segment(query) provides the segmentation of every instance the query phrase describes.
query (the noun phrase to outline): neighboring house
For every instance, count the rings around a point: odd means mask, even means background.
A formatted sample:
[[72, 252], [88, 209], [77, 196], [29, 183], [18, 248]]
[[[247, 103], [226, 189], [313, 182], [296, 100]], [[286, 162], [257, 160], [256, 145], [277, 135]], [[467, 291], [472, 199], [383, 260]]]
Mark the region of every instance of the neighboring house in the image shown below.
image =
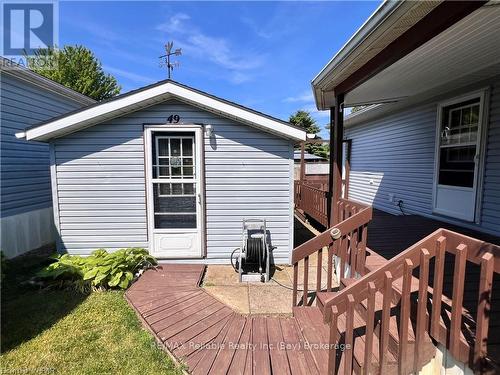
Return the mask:
[[[318, 163], [327, 162], [327, 159], [324, 158], [310, 153], [305, 151], [304, 155], [304, 159], [306, 163]], [[295, 150], [294, 153], [294, 159], [295, 163], [300, 163], [301, 161], [301, 151], [299, 150]]]
[[[500, 222], [500, 2], [494, 1], [384, 1], [312, 81], [317, 108], [330, 111], [332, 173], [328, 191], [315, 191], [299, 183], [299, 200], [308, 216], [327, 218], [330, 229], [294, 251], [294, 266], [298, 269], [302, 260], [305, 268], [316, 248], [320, 255], [326, 245], [340, 261], [336, 262], [341, 288], [332, 292], [318, 293], [316, 301], [323, 313], [316, 320], [330, 323], [329, 330], [354, 348], [342, 352], [330, 350], [328, 360], [330, 370], [336, 367], [346, 373], [440, 373], [445, 374], [500, 373], [498, 336], [500, 253], [499, 241]], [[350, 167], [348, 189], [342, 193], [343, 142], [352, 146], [345, 165]], [[369, 106], [345, 119], [345, 107]], [[365, 202], [395, 215], [412, 214], [397, 218], [365, 206]], [[311, 303], [304, 292], [301, 306]], [[408, 237], [413, 243], [399, 247]], [[386, 248], [380, 253], [375, 241]], [[442, 221], [442, 228], [436, 228], [436, 220]], [[410, 350], [410, 335], [416, 338]], [[426, 350], [426, 342], [436, 346]]]
[[[437, 3], [403, 2], [399, 3], [386, 2], [319, 74], [313, 81], [314, 91], [319, 108], [324, 109], [331, 107], [335, 95], [345, 95], [343, 102], [344, 107], [375, 104], [346, 117], [344, 121], [344, 138], [352, 140], [352, 146], [349, 197], [367, 203], [393, 214], [418, 214], [496, 235], [500, 232], [500, 5], [494, 2], [458, 3], [460, 8], [473, 7], [478, 8], [453, 24], [453, 11], [442, 11], [441, 18], [451, 26], [438, 33], [434, 29], [439, 24]], [[430, 39], [406, 55], [403, 50], [420, 40], [415, 37], [394, 47], [392, 54], [384, 53], [384, 60], [374, 53], [388, 45], [417, 20], [427, 23], [427, 28], [422, 27], [422, 36]]]
[[0, 58], [0, 113], [1, 135], [0, 151], [1, 185], [1, 243], [0, 248], [9, 258], [54, 242], [54, 232], [49, 164], [49, 150], [46, 144], [17, 139], [14, 134], [31, 125], [95, 102], [89, 98], [20, 66], [14, 65], [7, 59]]
[[52, 187], [55, 220], [59, 235], [58, 247], [60, 251], [85, 255], [98, 248], [113, 250], [125, 247], [146, 247], [155, 257], [214, 263], [227, 263], [233, 250], [242, 244], [242, 220], [246, 218], [266, 219], [275, 262], [288, 264], [293, 247], [293, 150], [295, 142], [306, 140], [305, 132], [285, 122], [172, 81], [166, 80], [36, 125], [19, 135], [29, 140], [47, 142], [51, 149]]
[[[310, 177], [313, 178], [313, 177], [326, 178], [329, 172], [329, 165], [328, 160], [319, 156], [305, 152], [304, 154], [305, 170], [305, 174]], [[300, 178], [301, 158], [301, 150], [294, 150], [294, 160], [295, 164], [294, 173], [294, 179], [297, 180]]]

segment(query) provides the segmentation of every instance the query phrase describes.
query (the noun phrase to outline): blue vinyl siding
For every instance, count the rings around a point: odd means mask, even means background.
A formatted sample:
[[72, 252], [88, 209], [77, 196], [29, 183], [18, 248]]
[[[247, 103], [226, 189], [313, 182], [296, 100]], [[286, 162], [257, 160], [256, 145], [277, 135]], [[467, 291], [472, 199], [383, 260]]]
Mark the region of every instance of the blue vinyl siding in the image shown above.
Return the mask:
[[[437, 105], [438, 100], [391, 113], [375, 119], [351, 126], [346, 129], [346, 137], [352, 140], [351, 170], [349, 194], [351, 198], [372, 204], [377, 208], [393, 214], [402, 214], [396, 204], [389, 201], [389, 194], [394, 194], [395, 201], [403, 200], [405, 212], [413, 214], [433, 215], [432, 210]], [[492, 233], [500, 233], [500, 78], [496, 77], [487, 82], [490, 87], [489, 115], [487, 134], [485, 145], [485, 159], [480, 224], [467, 224]], [[439, 97], [439, 101], [454, 97], [459, 94]]]
[[51, 206], [52, 201], [49, 165], [49, 153], [47, 144], [17, 139], [14, 134], [23, 130], [27, 127], [82, 106], [69, 99], [2, 72], [0, 76], [0, 110], [1, 130], [0, 153], [1, 205], [1, 216], [5, 217]]
[[273, 255], [278, 262], [287, 262], [293, 243], [293, 218], [291, 209], [293, 196], [292, 172], [293, 162], [293, 145], [291, 141], [230, 120], [177, 101], [168, 101], [88, 128], [53, 141], [55, 156], [60, 235], [62, 247], [70, 253], [87, 254], [96, 248], [103, 247], [111, 250], [131, 246], [148, 247], [146, 192], [145, 187], [143, 124], [162, 124], [171, 113], [179, 114], [182, 122], [188, 124], [197, 123], [212, 124], [214, 133], [210, 139], [205, 136], [204, 155], [205, 168], [207, 261], [215, 263], [228, 262], [232, 250], [241, 245], [243, 218], [267, 218], [273, 246], [278, 246]]
[[486, 159], [484, 175], [481, 226], [488, 230], [500, 234], [500, 79], [497, 79], [491, 87], [491, 91], [489, 113], [488, 136], [486, 146]]

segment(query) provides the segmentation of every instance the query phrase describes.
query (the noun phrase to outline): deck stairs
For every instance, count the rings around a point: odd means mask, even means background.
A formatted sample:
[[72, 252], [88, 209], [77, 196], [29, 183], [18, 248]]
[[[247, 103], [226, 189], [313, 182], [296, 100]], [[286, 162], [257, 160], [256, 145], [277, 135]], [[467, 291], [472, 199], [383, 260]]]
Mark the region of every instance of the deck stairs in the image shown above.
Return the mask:
[[[352, 369], [352, 373], [359, 374], [365, 374], [368, 367], [371, 373], [398, 374], [399, 329], [399, 318], [397, 309], [393, 308], [390, 317], [388, 351], [385, 366], [381, 370], [378, 351], [380, 335], [380, 327], [375, 326], [372, 346], [370, 367], [366, 366], [365, 341], [367, 314], [367, 305], [362, 303], [356, 306], [354, 318], [354, 347]], [[328, 349], [315, 345], [319, 342], [328, 342], [329, 332], [329, 325], [323, 323], [323, 302], [336, 292], [319, 292], [316, 297], [316, 306], [297, 306], [293, 308], [293, 313], [304, 338], [321, 373], [327, 373], [327, 363]], [[426, 334], [420, 348], [422, 353], [419, 358], [418, 368], [422, 368], [426, 364], [435, 356], [436, 349], [430, 337]], [[338, 318], [337, 327], [340, 348], [345, 341], [346, 322], [344, 314]], [[407, 359], [413, 357], [415, 341], [415, 334], [412, 324], [408, 329]], [[336, 350], [336, 373], [343, 374], [345, 366], [345, 357], [342, 350]], [[379, 320], [382, 309], [382, 296], [377, 294], [375, 300], [375, 320]], [[353, 282], [352, 278], [344, 278], [341, 284], [341, 288]], [[414, 364], [410, 362], [406, 365], [405, 373], [411, 373]]]

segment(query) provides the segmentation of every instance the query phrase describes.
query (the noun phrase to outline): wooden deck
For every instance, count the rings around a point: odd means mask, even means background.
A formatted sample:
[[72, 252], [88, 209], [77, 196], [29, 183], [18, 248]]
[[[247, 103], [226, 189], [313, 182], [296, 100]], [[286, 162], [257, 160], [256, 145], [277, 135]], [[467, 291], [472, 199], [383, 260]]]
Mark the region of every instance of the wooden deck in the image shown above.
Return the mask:
[[[302, 319], [300, 327], [297, 320], [291, 317], [247, 316], [235, 312], [199, 287], [204, 270], [204, 265], [163, 264], [158, 270], [148, 270], [126, 293], [126, 298], [137, 313], [145, 326], [152, 332], [159, 344], [178, 360], [186, 365], [191, 374], [320, 374], [324, 373], [326, 363], [324, 359], [327, 351], [315, 348], [328, 342], [325, 335], [309, 338], [308, 345], [301, 331], [317, 332], [318, 321], [314, 327]], [[321, 327], [322, 333], [326, 330], [325, 326]]]

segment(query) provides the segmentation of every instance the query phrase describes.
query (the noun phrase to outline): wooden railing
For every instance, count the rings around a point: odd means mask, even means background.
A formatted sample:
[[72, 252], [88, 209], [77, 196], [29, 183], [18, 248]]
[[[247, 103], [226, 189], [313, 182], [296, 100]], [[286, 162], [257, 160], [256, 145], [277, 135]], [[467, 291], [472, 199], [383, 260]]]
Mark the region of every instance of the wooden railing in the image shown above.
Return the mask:
[[[346, 375], [351, 373], [353, 357], [358, 341], [353, 341], [353, 326], [354, 314], [362, 304], [365, 311], [364, 356], [364, 373], [370, 373], [373, 360], [373, 345], [378, 346], [378, 370], [382, 375], [387, 362], [389, 335], [389, 319], [395, 316], [398, 321], [399, 332], [397, 356], [398, 373], [405, 374], [418, 371], [421, 366], [422, 344], [429, 336], [446, 347], [456, 359], [479, 371], [484, 364], [486, 353], [493, 274], [500, 272], [500, 247], [443, 229], [439, 229], [375, 270], [350, 283], [338, 293], [333, 293], [322, 305], [324, 322], [330, 325], [329, 374], [335, 373], [336, 359], [335, 346], [339, 341], [337, 329], [339, 318], [345, 323], [345, 333], [344, 370]], [[467, 262], [480, 266], [480, 278], [477, 300], [477, 311], [475, 322], [463, 308], [465, 276]], [[453, 258], [453, 283], [451, 300], [443, 295], [444, 268], [446, 255]], [[414, 339], [413, 352], [409, 352], [408, 333], [411, 328], [414, 321]], [[375, 315], [376, 308], [375, 304], [376, 294], [379, 301], [382, 294], [382, 303], [378, 304], [380, 314]], [[317, 247], [328, 242], [326, 238], [318, 241]], [[349, 219], [340, 223], [345, 226]]]
[[[303, 294], [299, 304], [306, 306], [311, 304], [315, 297], [315, 293], [323, 290], [332, 291], [333, 261], [335, 255], [340, 261], [341, 277], [347, 274], [353, 275], [365, 273], [367, 226], [372, 217], [372, 207], [341, 198], [337, 205], [337, 209], [341, 211], [340, 215], [343, 221], [293, 250], [292, 259], [294, 276], [293, 283], [293, 306], [298, 305], [298, 291], [299, 267], [302, 263], [303, 280], [302, 287]], [[316, 258], [316, 283], [315, 292], [309, 293], [309, 277], [310, 259], [314, 254]], [[327, 262], [326, 289], [322, 286], [323, 250], [328, 252]]]
[[[324, 179], [314, 179], [301, 181], [297, 179], [294, 183], [294, 198], [295, 208], [299, 209], [325, 227], [328, 227], [328, 179], [326, 175]], [[348, 178], [342, 180], [343, 192], [343, 197], [346, 198], [348, 190]]]
[[304, 211], [304, 212], [322, 225], [326, 227], [328, 222], [327, 203], [328, 192], [321, 187], [321, 183], [317, 185], [300, 183], [300, 181], [295, 181], [294, 189], [295, 195], [295, 207]]

